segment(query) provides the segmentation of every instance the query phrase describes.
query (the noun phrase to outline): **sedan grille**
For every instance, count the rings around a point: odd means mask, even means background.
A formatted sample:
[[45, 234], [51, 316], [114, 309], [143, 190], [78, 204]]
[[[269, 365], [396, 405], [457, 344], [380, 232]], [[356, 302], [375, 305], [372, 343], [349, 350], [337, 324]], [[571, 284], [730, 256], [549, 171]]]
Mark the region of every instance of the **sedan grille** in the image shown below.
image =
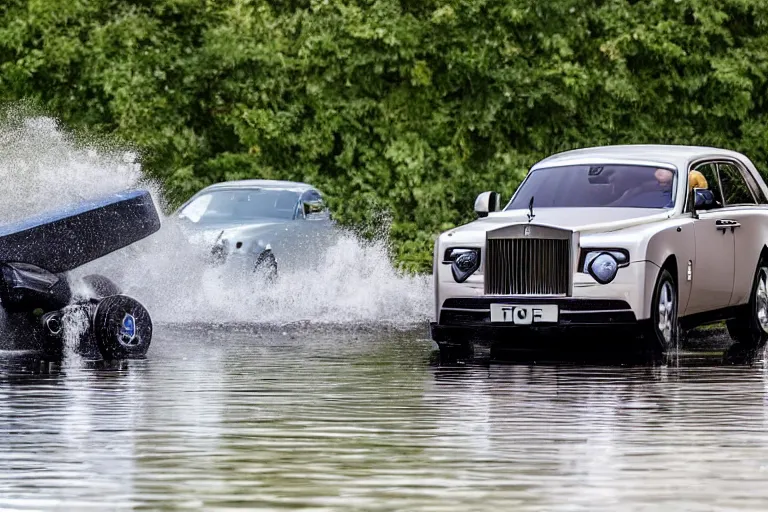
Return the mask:
[[487, 245], [485, 267], [485, 293], [491, 295], [567, 295], [570, 281], [570, 241], [566, 239], [550, 239], [522, 238], [520, 239], [487, 239]]

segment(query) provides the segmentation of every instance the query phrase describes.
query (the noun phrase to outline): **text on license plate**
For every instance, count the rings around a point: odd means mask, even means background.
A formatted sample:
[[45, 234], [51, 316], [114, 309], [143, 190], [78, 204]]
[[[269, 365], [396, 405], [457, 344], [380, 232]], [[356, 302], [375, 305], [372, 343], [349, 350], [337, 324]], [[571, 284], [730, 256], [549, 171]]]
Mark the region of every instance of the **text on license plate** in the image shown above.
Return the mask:
[[491, 322], [508, 322], [520, 325], [528, 325], [534, 323], [554, 323], [558, 322], [558, 306], [554, 304], [544, 305], [522, 305], [500, 304], [491, 304]]

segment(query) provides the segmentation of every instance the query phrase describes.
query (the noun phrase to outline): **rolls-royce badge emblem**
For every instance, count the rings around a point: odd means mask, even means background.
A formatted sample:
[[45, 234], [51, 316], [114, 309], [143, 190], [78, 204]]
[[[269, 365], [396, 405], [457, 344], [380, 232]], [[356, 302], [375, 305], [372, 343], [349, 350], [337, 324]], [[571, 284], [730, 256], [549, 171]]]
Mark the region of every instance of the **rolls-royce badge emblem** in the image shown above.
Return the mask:
[[524, 235], [526, 236], [530, 236], [531, 233], [530, 228], [529, 226], [525, 226], [524, 231]]

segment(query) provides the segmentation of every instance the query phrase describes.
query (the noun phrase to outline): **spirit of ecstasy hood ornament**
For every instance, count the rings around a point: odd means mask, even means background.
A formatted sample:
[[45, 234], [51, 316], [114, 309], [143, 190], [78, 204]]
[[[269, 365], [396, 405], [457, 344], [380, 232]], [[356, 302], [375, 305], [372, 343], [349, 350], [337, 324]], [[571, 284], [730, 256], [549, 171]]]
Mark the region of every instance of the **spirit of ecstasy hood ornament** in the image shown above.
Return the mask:
[[533, 195], [530, 199], [529, 204], [529, 213], [527, 214], [528, 218], [528, 222], [530, 223], [533, 219], [535, 217], [533, 209], [534, 200], [534, 196]]

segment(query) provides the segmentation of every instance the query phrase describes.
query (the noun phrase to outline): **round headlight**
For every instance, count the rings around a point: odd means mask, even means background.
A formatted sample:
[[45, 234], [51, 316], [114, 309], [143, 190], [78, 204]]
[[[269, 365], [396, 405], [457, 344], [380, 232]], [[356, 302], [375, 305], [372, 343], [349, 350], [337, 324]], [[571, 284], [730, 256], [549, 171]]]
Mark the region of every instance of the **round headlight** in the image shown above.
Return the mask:
[[463, 272], [467, 272], [475, 269], [477, 262], [477, 253], [473, 251], [469, 251], [462, 254], [456, 258], [455, 263], [458, 269]]
[[480, 267], [480, 248], [451, 248], [446, 250], [444, 263], [450, 263], [454, 280], [459, 283], [463, 282]]
[[616, 276], [618, 268], [618, 262], [612, 255], [606, 252], [607, 253], [602, 253], [593, 259], [589, 265], [589, 272], [592, 277], [601, 284], [606, 284], [612, 281]]

